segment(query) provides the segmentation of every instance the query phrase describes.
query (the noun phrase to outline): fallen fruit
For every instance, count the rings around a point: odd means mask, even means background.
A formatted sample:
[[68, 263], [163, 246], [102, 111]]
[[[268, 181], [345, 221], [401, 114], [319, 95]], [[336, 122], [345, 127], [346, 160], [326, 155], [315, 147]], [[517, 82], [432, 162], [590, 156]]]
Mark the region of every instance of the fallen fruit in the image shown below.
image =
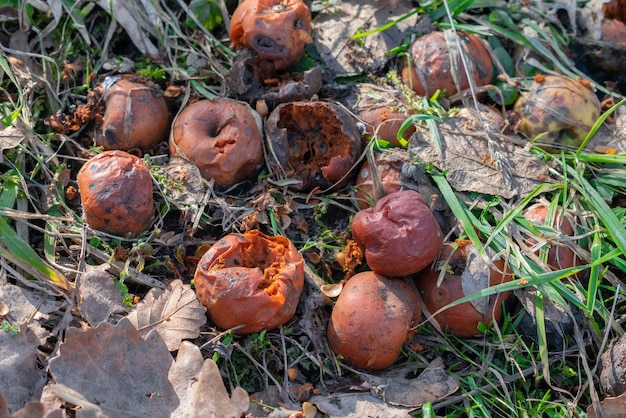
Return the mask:
[[[469, 33], [458, 32], [461, 49], [458, 53], [458, 58], [454, 65], [451, 59], [450, 48], [456, 48], [455, 42], [449, 47], [444, 32], [436, 31], [417, 38], [410, 47], [408, 58], [404, 58], [401, 62], [402, 80], [420, 96], [431, 96], [438, 90], [445, 90], [445, 94], [449, 96], [466, 89], [470, 86], [460, 54], [464, 54], [472, 78], [477, 87], [484, 86], [491, 81], [493, 74], [493, 63], [489, 52], [478, 37]], [[457, 72], [459, 85], [455, 83], [453, 71]]]
[[143, 160], [124, 151], [115, 150], [104, 152], [90, 159], [82, 166], [77, 175], [77, 179], [85, 221], [91, 228], [104, 232], [121, 236], [130, 235], [134, 236], [150, 227], [154, 214], [154, 206], [152, 181], [148, 167]]
[[230, 187], [257, 174], [263, 163], [263, 141], [262, 120], [258, 113], [244, 102], [226, 98], [218, 98], [211, 100], [201, 100], [190, 105], [181, 112], [173, 123], [170, 141], [170, 152], [174, 155], [181, 155], [197, 166], [202, 176], [207, 180], [214, 179], [215, 187]]
[[[578, 265], [578, 258], [572, 248], [565, 243], [566, 240], [558, 237], [551, 237], [548, 244], [546, 244], [548, 249], [546, 261], [549, 266], [556, 270], [566, 269]], [[550, 226], [555, 228], [563, 234], [570, 237], [576, 234], [575, 227], [576, 223], [575, 218], [572, 214], [566, 212], [566, 216], [563, 216], [561, 211], [558, 209]], [[523, 212], [523, 216], [538, 226], [543, 226], [547, 224], [548, 206], [542, 203], [537, 203], [530, 206]], [[530, 246], [536, 245], [538, 241], [535, 237], [528, 237], [527, 242]], [[535, 252], [539, 255], [540, 248]]]
[[166, 101], [159, 86], [147, 81], [141, 81], [137, 78], [117, 78], [108, 77], [103, 84], [104, 93], [105, 111], [101, 124], [96, 129], [95, 143], [105, 150], [121, 150], [128, 151], [134, 149], [145, 151], [153, 150], [161, 141], [166, 139], [170, 124], [170, 117]]
[[436, 219], [420, 194], [412, 190], [401, 190], [387, 195], [379, 200], [374, 207], [359, 211], [353, 218], [352, 231], [355, 241], [365, 249], [365, 255], [367, 263], [372, 270], [384, 276], [393, 277], [405, 276], [419, 272], [433, 262], [438, 256], [443, 244], [443, 234]]
[[371, 167], [369, 160], [364, 161], [357, 176], [355, 189], [352, 196], [357, 206], [361, 209], [365, 209], [374, 206], [377, 200], [384, 196], [402, 190], [403, 184], [401, 177], [402, 171], [402, 166], [407, 162], [392, 152], [379, 152], [374, 155], [375, 167]]
[[256, 229], [243, 234], [233, 233], [227, 235], [212, 245], [199, 261], [194, 277], [196, 292], [200, 301], [204, 305], [211, 320], [223, 330], [241, 326], [233, 331], [242, 335], [277, 328], [291, 319], [296, 310], [304, 282], [304, 262], [296, 247], [290, 240], [282, 236], [267, 236]]
[[311, 13], [304, 0], [244, 0], [236, 8], [231, 18], [230, 31], [230, 38], [237, 47], [241, 48], [246, 47], [255, 50], [260, 58], [272, 61], [276, 70], [283, 70], [295, 65], [304, 54], [306, 45], [312, 42], [311, 33]]
[[[504, 260], [495, 260], [492, 265], [480, 255], [479, 255], [470, 241], [457, 241], [457, 243], [448, 243], [443, 246], [439, 259], [440, 267], [431, 267], [421, 272], [416, 279], [417, 286], [420, 291], [424, 305], [428, 310], [432, 314], [447, 305], [473, 293], [495, 285], [510, 281], [512, 276]], [[481, 323], [487, 326], [494, 321], [499, 322], [502, 317], [502, 302], [510, 296], [511, 292], [506, 292], [475, 299], [446, 309], [433, 317], [445, 332], [449, 332], [461, 338], [467, 338], [480, 334], [478, 327]], [[442, 269], [446, 269], [439, 287], [437, 284], [440, 279]]]
[[421, 318], [420, 304], [412, 288], [404, 280], [387, 278], [371, 271], [365, 271], [357, 274], [347, 281], [333, 308], [327, 331], [330, 346], [335, 353], [343, 357], [349, 364], [368, 370], [378, 370], [389, 366], [397, 360], [403, 344], [411, 341]]
[[357, 161], [362, 148], [361, 134], [352, 115], [336, 104], [321, 102], [297, 102], [280, 104], [269, 116], [265, 124], [271, 170], [280, 177], [297, 180], [289, 186], [295, 190], [308, 192], [315, 188], [326, 189], [346, 184], [347, 176]]
[[[366, 129], [364, 134], [366, 138], [376, 137], [386, 141], [395, 146], [401, 146], [397, 137], [401, 127], [407, 118], [407, 115], [398, 109], [387, 106], [378, 106], [365, 109], [359, 113], [359, 117], [365, 124]], [[415, 131], [415, 125], [410, 125], [401, 137], [407, 141]]]
[[520, 116], [519, 130], [531, 140], [542, 134], [547, 134], [537, 142], [549, 151], [555, 151], [562, 147], [577, 149], [581, 144], [599, 117], [601, 111], [599, 100], [586, 82], [565, 76], [537, 76], [528, 91], [523, 92], [515, 104], [514, 109]]

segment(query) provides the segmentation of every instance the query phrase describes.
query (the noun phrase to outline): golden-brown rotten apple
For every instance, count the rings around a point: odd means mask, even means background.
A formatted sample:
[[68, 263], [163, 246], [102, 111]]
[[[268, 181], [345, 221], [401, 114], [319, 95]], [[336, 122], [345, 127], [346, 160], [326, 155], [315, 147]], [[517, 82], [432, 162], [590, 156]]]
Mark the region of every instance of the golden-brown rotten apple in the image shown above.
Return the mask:
[[402, 190], [388, 195], [379, 200], [374, 207], [359, 211], [353, 218], [352, 231], [355, 241], [365, 248], [365, 254], [367, 263], [372, 270], [384, 276], [395, 277], [410, 275], [418, 272], [426, 267], [436, 259], [443, 244], [443, 234], [436, 219], [420, 194], [412, 190]]
[[211, 100], [201, 100], [190, 105], [181, 112], [174, 122], [170, 139], [170, 153], [181, 155], [196, 165], [205, 179], [214, 179], [216, 187], [228, 187], [248, 179], [257, 174], [263, 162], [263, 140], [262, 121], [257, 112], [244, 102], [226, 98], [219, 98]]
[[93, 229], [121, 236], [130, 235], [134, 236], [150, 227], [154, 214], [154, 206], [152, 181], [148, 167], [143, 160], [124, 151], [114, 150], [104, 152], [90, 159], [82, 166], [77, 175], [77, 179], [85, 221]]
[[[570, 268], [578, 265], [578, 258], [572, 248], [567, 245], [557, 237], [551, 239], [551, 244], [548, 243], [547, 264], [556, 270]], [[563, 234], [567, 236], [572, 236], [576, 234], [575, 229], [576, 222], [574, 216], [567, 212], [565, 218], [561, 211], [557, 210], [551, 225]], [[548, 207], [545, 203], [537, 203], [530, 206], [523, 212], [523, 216], [538, 226], [546, 225], [547, 221]], [[537, 240], [533, 237], [529, 237], [528, 242], [531, 246], [536, 244]]]
[[[375, 136], [388, 142], [393, 145], [400, 146], [397, 136], [402, 124], [406, 121], [407, 117], [403, 112], [396, 108], [388, 106], [380, 106], [366, 109], [359, 113], [359, 116], [366, 126], [365, 133], [366, 139]], [[402, 138], [408, 140], [415, 131], [415, 126], [412, 125], [403, 133]]]
[[341, 355], [349, 364], [368, 370], [378, 370], [392, 365], [397, 359], [404, 343], [410, 342], [420, 321], [421, 313], [419, 302], [412, 288], [404, 280], [387, 278], [371, 271], [366, 271], [355, 275], [347, 281], [333, 309], [328, 326], [328, 337], [330, 346], [336, 354]]
[[243, 234], [233, 233], [227, 235], [213, 245], [209, 249], [201, 258], [197, 266], [194, 278], [196, 291], [199, 299], [206, 308], [210, 318], [219, 327], [225, 329], [241, 326], [235, 330], [236, 333], [245, 334], [277, 328], [292, 318], [296, 310], [304, 282], [304, 262], [296, 247], [290, 240], [282, 236], [267, 236], [256, 229]]
[[165, 99], [159, 86], [148, 81], [144, 82], [128, 78], [108, 78], [103, 84], [104, 91], [105, 111], [101, 126], [96, 127], [96, 144], [106, 150], [121, 150], [128, 151], [134, 149], [145, 151], [153, 150], [161, 141], [166, 139], [170, 124], [170, 116]]
[[[365, 209], [374, 205], [377, 200], [385, 195], [400, 191], [403, 185], [401, 177], [402, 167], [405, 162], [396, 155], [389, 152], [379, 152], [374, 155], [375, 166], [373, 170], [368, 159], [364, 161], [357, 176], [356, 183], [356, 188], [353, 194], [353, 198], [357, 206], [361, 209]], [[378, 190], [382, 187], [382, 190]]]
[[265, 124], [272, 172], [282, 177], [293, 179], [299, 181], [289, 186], [295, 190], [308, 192], [317, 187], [324, 189], [345, 184], [346, 177], [358, 159], [362, 146], [362, 139], [354, 118], [340, 106], [325, 102], [295, 102], [280, 104], [270, 115]]
[[303, 0], [245, 0], [238, 5], [232, 16], [230, 27], [230, 38], [237, 47], [246, 47], [255, 50], [260, 58], [272, 61], [276, 70], [283, 70], [295, 65], [304, 54], [306, 44], [311, 43], [311, 12]]
[[[401, 64], [402, 80], [420, 96], [430, 96], [437, 90], [444, 90], [448, 96], [459, 92], [452, 73], [452, 62], [450, 56], [450, 49], [447, 43], [443, 32], [432, 32], [416, 39], [410, 47], [409, 56], [410, 62], [405, 58]], [[473, 34], [460, 32], [459, 37], [461, 48], [469, 67], [469, 71], [474, 81], [476, 86], [482, 86], [487, 84], [491, 81], [493, 73], [493, 65], [490, 54], [479, 38]], [[455, 66], [458, 72], [459, 88], [465, 91], [470, 85], [460, 55]]]
[[587, 82], [569, 77], [557, 75], [541, 76], [536, 76], [529, 90], [521, 94], [520, 98], [516, 101], [514, 109], [520, 116], [519, 130], [532, 140], [540, 134], [548, 134], [537, 143], [545, 144], [545, 148], [551, 152], [562, 146], [578, 148], [600, 115], [600, 105], [599, 101]]
[[[440, 256], [440, 268], [429, 268], [422, 271], [416, 279], [417, 286], [420, 291], [424, 305], [432, 315], [445, 306], [477, 291], [509, 281], [513, 278], [504, 260], [495, 260], [492, 265], [477, 253], [470, 241], [457, 241], [457, 243], [448, 243], [443, 246]], [[511, 292], [505, 292], [480, 298], [451, 307], [439, 313], [434, 317], [444, 332], [449, 332], [461, 338], [467, 338], [479, 334], [478, 324], [488, 325], [493, 321], [500, 322], [502, 315], [502, 302], [510, 296]], [[440, 285], [437, 286], [441, 273], [441, 267], [446, 270]]]

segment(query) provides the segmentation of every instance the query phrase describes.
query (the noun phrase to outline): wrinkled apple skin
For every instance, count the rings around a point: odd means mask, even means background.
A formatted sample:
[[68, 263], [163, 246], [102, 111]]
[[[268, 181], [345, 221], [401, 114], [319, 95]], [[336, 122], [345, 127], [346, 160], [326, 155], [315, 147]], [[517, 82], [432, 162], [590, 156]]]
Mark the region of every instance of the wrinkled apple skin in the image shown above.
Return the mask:
[[386, 195], [380, 199], [374, 207], [359, 211], [354, 217], [352, 224], [352, 231], [355, 241], [364, 248], [367, 263], [372, 270], [382, 275], [390, 277], [399, 277], [416, 273], [428, 266], [436, 259], [443, 245], [443, 234], [436, 219], [420, 194], [412, 190], [404, 190]]
[[272, 61], [276, 70], [284, 70], [296, 64], [304, 54], [306, 45], [312, 42], [311, 33], [311, 13], [307, 5], [301, 0], [245, 0], [238, 5], [231, 18], [230, 38], [237, 47], [246, 47], [255, 50], [260, 58]]
[[291, 319], [295, 313], [304, 283], [304, 261], [294, 244], [284, 236], [267, 236], [256, 229], [243, 234], [233, 233], [227, 235], [212, 245], [199, 261], [194, 277], [196, 292], [201, 303], [207, 308], [207, 312], [212, 321], [220, 328], [225, 329], [241, 326], [233, 332], [245, 334], [277, 328]]
[[[446, 269], [441, 285], [437, 286], [441, 273], [439, 269], [431, 267], [422, 271], [416, 279], [417, 286], [420, 291], [424, 305], [428, 310], [432, 314], [447, 305], [466, 296], [462, 287], [463, 271], [467, 265], [469, 241], [459, 242], [455, 251], [455, 243], [447, 243], [443, 248], [439, 258], [442, 262], [447, 260]], [[434, 317], [444, 332], [449, 332], [460, 338], [469, 338], [479, 334], [478, 326], [481, 322], [486, 325], [494, 321], [500, 322], [502, 318], [502, 302], [510, 296], [512, 292], [504, 292], [489, 296], [489, 312], [486, 316], [477, 310], [470, 301], [445, 309]], [[489, 272], [489, 287], [509, 281], [513, 278], [504, 260], [496, 260]]]
[[387, 278], [370, 271], [357, 274], [347, 281], [333, 309], [328, 326], [328, 337], [330, 346], [336, 354], [341, 355], [349, 364], [368, 370], [380, 370], [393, 364], [397, 359], [403, 344], [411, 341], [421, 318], [421, 311], [419, 301], [411, 286], [401, 279]]

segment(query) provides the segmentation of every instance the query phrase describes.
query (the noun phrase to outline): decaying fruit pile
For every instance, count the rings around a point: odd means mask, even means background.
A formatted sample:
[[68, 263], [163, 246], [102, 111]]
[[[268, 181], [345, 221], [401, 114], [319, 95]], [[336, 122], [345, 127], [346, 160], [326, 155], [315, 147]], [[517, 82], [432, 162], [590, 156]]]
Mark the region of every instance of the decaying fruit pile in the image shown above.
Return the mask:
[[[396, 78], [361, 85], [365, 90], [341, 88], [324, 77], [324, 69], [316, 65], [301, 71], [299, 64], [312, 42], [313, 23], [308, 4], [302, 0], [243, 0], [230, 19], [230, 39], [238, 51], [229, 74], [230, 97], [204, 98], [174, 94], [173, 84], [166, 87], [134, 74], [110, 74], [90, 92], [89, 111], [102, 114], [75, 126], [79, 113], [51, 115], [46, 124], [60, 133], [86, 132], [81, 144], [86, 160], [74, 177], [80, 195], [73, 202], [94, 236], [137, 239], [174, 225], [193, 242], [169, 269], [191, 283], [211, 322], [206, 326], [212, 336], [222, 331], [245, 335], [287, 326], [301, 327], [300, 317], [315, 317], [321, 330], [301, 329], [333, 361], [358, 370], [381, 370], [404, 361], [403, 350], [412, 346], [420, 325], [461, 338], [474, 338], [502, 319], [503, 307], [512, 292], [497, 292], [458, 303], [462, 298], [521, 278], [514, 275], [505, 256], [475, 247], [470, 240], [459, 238], [459, 226], [411, 149], [428, 131], [416, 116], [419, 99], [439, 94], [444, 103], [466, 103], [475, 114], [461, 123], [478, 136], [488, 123], [486, 115], [494, 115], [497, 130], [519, 140], [514, 147], [528, 159], [533, 157], [523, 147], [531, 142], [550, 152], [579, 149], [602, 111], [598, 97], [590, 82], [562, 75], [537, 75], [521, 84], [502, 74], [490, 44], [478, 35], [460, 31], [434, 31], [415, 38], [404, 56], [393, 63]], [[551, 212], [541, 201], [522, 213], [531, 226], [559, 231], [547, 246], [546, 269], [560, 270], [583, 264], [567, 240], [577, 235], [578, 215], [560, 209]], [[489, 85], [508, 82], [520, 96], [505, 115], [496, 110], [503, 103], [486, 94]], [[342, 247], [317, 251], [307, 240], [325, 230], [339, 231]], [[196, 200], [189, 206], [179, 196], [197, 194], [197, 187], [217, 205], [212, 209]], [[526, 248], [534, 248], [544, 236], [523, 236]], [[159, 208], [164, 205], [179, 206], [164, 219]], [[496, 167], [497, 156], [487, 154], [482, 162]], [[342, 204], [325, 207], [330, 196]]]

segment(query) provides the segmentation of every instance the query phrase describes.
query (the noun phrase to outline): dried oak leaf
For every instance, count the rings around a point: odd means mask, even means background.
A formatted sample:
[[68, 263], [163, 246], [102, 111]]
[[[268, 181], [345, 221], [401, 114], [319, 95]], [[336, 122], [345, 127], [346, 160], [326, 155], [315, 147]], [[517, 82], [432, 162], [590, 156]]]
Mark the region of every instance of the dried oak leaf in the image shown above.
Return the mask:
[[238, 418], [249, 409], [249, 397], [245, 390], [239, 387], [235, 388], [232, 393], [232, 397], [229, 397], [216, 363], [210, 359], [204, 360], [200, 349], [192, 343], [186, 341], [180, 346], [176, 360], [169, 373], [169, 379], [180, 399], [179, 407], [171, 415], [178, 418], [194, 417], [211, 417]]
[[3, 392], [4, 404], [8, 411], [17, 411], [28, 402], [38, 399], [45, 383], [45, 374], [37, 365], [38, 347], [41, 343], [36, 335], [37, 330], [30, 326], [22, 325], [17, 335], [14, 336], [0, 329], [0, 387]]
[[198, 299], [194, 290], [188, 285], [183, 284], [181, 280], [175, 280], [170, 283], [167, 289], [151, 289], [146, 296], [126, 318], [138, 329], [140, 336], [145, 337], [153, 328], [159, 333], [170, 351], [176, 351], [184, 339], [192, 339], [198, 337], [200, 333], [200, 327], [206, 323], [206, 310]]
[[604, 399], [600, 402], [600, 411], [595, 411], [593, 403], [587, 407], [587, 414], [588, 418], [595, 418], [599, 416], [596, 412], [601, 412], [602, 418], [617, 418], [624, 417], [624, 411], [626, 411], [626, 392], [616, 397], [608, 397]]
[[7, 402], [0, 392], [0, 418], [44, 418], [44, 405], [39, 402], [31, 402], [27, 403], [24, 407], [12, 414], [9, 412]]
[[65, 341], [60, 345], [59, 354], [50, 360], [48, 369], [57, 383], [50, 388], [62, 399], [83, 408], [85, 415], [93, 416], [140, 417], [169, 417], [179, 404], [179, 399], [172, 385], [168, 379], [168, 373], [174, 361], [158, 332], [150, 332], [144, 340], [130, 321], [124, 318], [115, 326], [103, 321], [95, 328], [84, 330], [72, 327], [67, 329]]
[[[491, 155], [489, 142], [476, 117], [468, 111], [462, 110], [456, 116], [447, 118], [437, 123], [440, 145], [427, 128], [419, 128], [409, 141], [409, 152], [412, 158], [417, 157], [422, 164], [431, 163], [441, 171], [447, 173], [446, 177], [452, 187], [457, 191], [469, 191], [500, 196], [507, 198], [527, 195], [539, 185], [549, 181], [547, 166], [527, 150], [500, 136], [494, 137], [497, 155]], [[480, 114], [485, 126], [494, 133], [499, 131], [502, 118], [493, 111], [483, 109]], [[510, 186], [506, 184], [510, 181]]]
[[101, 322], [107, 320], [112, 313], [119, 312], [123, 312], [127, 310], [126, 306], [122, 302], [122, 296], [120, 291], [115, 285], [113, 275], [99, 269], [94, 269], [84, 274], [81, 278], [78, 288], [80, 299], [78, 307], [82, 315], [91, 326], [95, 326]]

